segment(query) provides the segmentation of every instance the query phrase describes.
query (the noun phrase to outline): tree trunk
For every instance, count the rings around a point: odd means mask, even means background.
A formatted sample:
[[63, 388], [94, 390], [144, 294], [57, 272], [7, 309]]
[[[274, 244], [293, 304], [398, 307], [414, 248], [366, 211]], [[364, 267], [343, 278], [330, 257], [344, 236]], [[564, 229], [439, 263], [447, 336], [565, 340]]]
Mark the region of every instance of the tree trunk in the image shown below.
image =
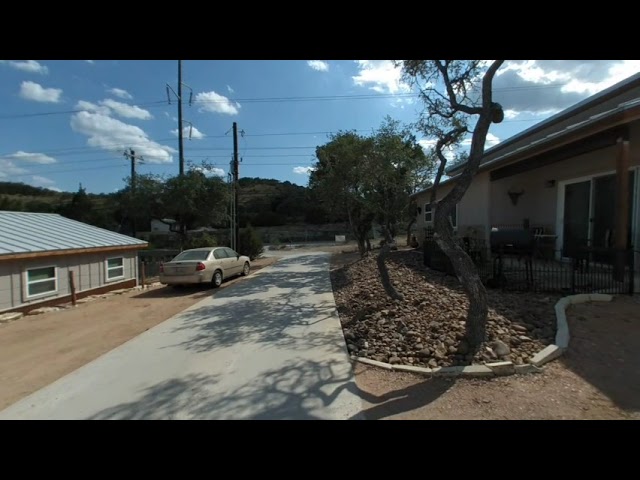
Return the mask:
[[370, 239], [367, 236], [366, 243], [366, 248], [367, 252], [373, 251], [372, 250], [372, 248]]
[[486, 338], [486, 326], [488, 310], [486, 290], [481, 280], [476, 267], [472, 260], [454, 238], [452, 229], [447, 216], [440, 214], [439, 216], [436, 209], [435, 221], [436, 225], [435, 239], [438, 245], [450, 260], [454, 270], [469, 300], [469, 307], [466, 322], [466, 338], [472, 352], [476, 352], [480, 345]]
[[407, 241], [407, 246], [411, 246], [411, 230], [416, 221], [416, 219], [415, 217], [410, 220], [410, 221], [407, 228], [407, 238], [406, 243]]
[[380, 250], [380, 252], [377, 258], [377, 264], [380, 274], [383, 286], [388, 295], [394, 300], [404, 300], [404, 296], [397, 291], [391, 282], [388, 270], [385, 261], [386, 257], [390, 251], [391, 237], [388, 229], [384, 229], [385, 235], [385, 240]]

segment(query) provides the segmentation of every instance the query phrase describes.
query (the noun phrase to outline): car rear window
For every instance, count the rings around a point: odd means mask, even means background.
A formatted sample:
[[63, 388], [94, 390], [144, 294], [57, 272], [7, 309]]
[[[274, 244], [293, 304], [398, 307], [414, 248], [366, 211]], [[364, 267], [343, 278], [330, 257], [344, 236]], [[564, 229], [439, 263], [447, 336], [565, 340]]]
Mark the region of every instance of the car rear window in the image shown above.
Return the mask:
[[173, 261], [190, 261], [188, 260], [201, 261], [206, 260], [209, 255], [210, 251], [206, 250], [204, 251], [185, 251], [176, 256]]

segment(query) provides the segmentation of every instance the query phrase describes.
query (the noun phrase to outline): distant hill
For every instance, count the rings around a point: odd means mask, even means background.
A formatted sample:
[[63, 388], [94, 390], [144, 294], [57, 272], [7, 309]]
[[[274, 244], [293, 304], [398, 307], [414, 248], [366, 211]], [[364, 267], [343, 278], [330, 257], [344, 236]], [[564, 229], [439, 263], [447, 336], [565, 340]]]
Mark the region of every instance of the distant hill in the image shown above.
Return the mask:
[[[329, 215], [308, 188], [279, 180], [247, 177], [239, 179], [239, 220], [242, 227], [249, 223], [257, 227], [263, 227], [299, 224], [313, 224], [317, 225], [344, 221], [347, 219]], [[43, 212], [58, 213], [87, 223], [117, 231], [127, 222], [119, 201], [119, 194], [93, 194], [82, 191], [76, 192], [59, 192], [40, 187], [35, 187], [21, 183], [7, 182], [0, 182], [0, 210]], [[147, 225], [140, 225], [139, 229], [144, 230]]]
[[241, 226], [250, 223], [254, 226], [276, 226], [301, 223], [314, 224], [322, 224], [334, 221], [344, 221], [343, 218], [334, 219], [327, 214], [308, 188], [294, 184], [288, 181], [282, 182], [278, 180], [246, 177], [239, 180], [239, 214]]

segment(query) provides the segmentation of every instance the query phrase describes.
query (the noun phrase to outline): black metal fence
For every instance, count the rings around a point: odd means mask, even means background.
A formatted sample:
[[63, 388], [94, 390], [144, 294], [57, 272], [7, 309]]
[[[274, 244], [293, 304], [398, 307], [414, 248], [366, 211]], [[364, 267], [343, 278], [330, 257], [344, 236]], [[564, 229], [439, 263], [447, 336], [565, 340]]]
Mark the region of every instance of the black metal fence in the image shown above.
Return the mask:
[[[459, 239], [461, 245], [468, 253], [476, 265], [481, 278], [487, 287], [516, 291], [526, 291], [544, 293], [562, 293], [566, 294], [591, 293], [633, 294], [638, 275], [634, 270], [634, 258], [639, 252], [631, 250], [620, 251], [612, 248], [582, 249], [577, 254], [574, 250], [569, 258], [565, 252], [547, 249], [543, 252], [538, 251], [530, 255], [493, 254], [482, 240]], [[424, 263], [427, 267], [450, 274], [454, 274], [451, 263], [432, 238], [424, 241]]]

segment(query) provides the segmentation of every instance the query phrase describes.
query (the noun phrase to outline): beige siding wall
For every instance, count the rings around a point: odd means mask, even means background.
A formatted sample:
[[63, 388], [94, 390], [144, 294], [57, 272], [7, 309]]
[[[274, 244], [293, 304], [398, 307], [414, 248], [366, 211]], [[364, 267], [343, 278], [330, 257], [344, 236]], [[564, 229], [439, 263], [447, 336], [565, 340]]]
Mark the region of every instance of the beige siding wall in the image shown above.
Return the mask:
[[[89, 290], [111, 284], [115, 284], [132, 279], [137, 277], [137, 252], [118, 252], [111, 254], [86, 254], [0, 262], [0, 311], [11, 309], [52, 299], [70, 294], [68, 278], [70, 270], [74, 272], [76, 288], [78, 292]], [[49, 295], [31, 299], [26, 297], [25, 272], [29, 269], [49, 266], [55, 266], [57, 273], [57, 291]], [[124, 271], [124, 278], [107, 281], [106, 276], [106, 259], [123, 257]]]
[[[503, 225], [522, 225], [523, 219], [528, 218], [531, 224], [548, 225], [555, 229], [558, 203], [558, 194], [561, 182], [579, 178], [614, 172], [616, 168], [616, 148], [615, 146], [571, 158], [552, 165], [502, 179], [490, 183], [491, 201], [491, 210], [490, 221], [492, 226]], [[632, 147], [632, 166], [640, 166], [640, 131], [639, 124], [635, 124], [632, 129], [631, 143]], [[517, 205], [513, 205], [507, 193], [512, 188], [516, 190], [524, 189], [524, 194], [520, 196]], [[545, 184], [551, 180], [555, 181], [554, 187], [550, 187]]]
[[[475, 177], [466, 193], [458, 206], [458, 230], [461, 235], [470, 235], [485, 239], [488, 231], [487, 227], [489, 220], [490, 201], [489, 188], [489, 175], [486, 171]], [[417, 220], [418, 240], [422, 242], [424, 235], [424, 230], [426, 226], [424, 213], [425, 205], [429, 203], [430, 197], [430, 191], [417, 196], [417, 202], [422, 211]], [[444, 185], [438, 189], [437, 201], [439, 201], [450, 192], [454, 183]]]

